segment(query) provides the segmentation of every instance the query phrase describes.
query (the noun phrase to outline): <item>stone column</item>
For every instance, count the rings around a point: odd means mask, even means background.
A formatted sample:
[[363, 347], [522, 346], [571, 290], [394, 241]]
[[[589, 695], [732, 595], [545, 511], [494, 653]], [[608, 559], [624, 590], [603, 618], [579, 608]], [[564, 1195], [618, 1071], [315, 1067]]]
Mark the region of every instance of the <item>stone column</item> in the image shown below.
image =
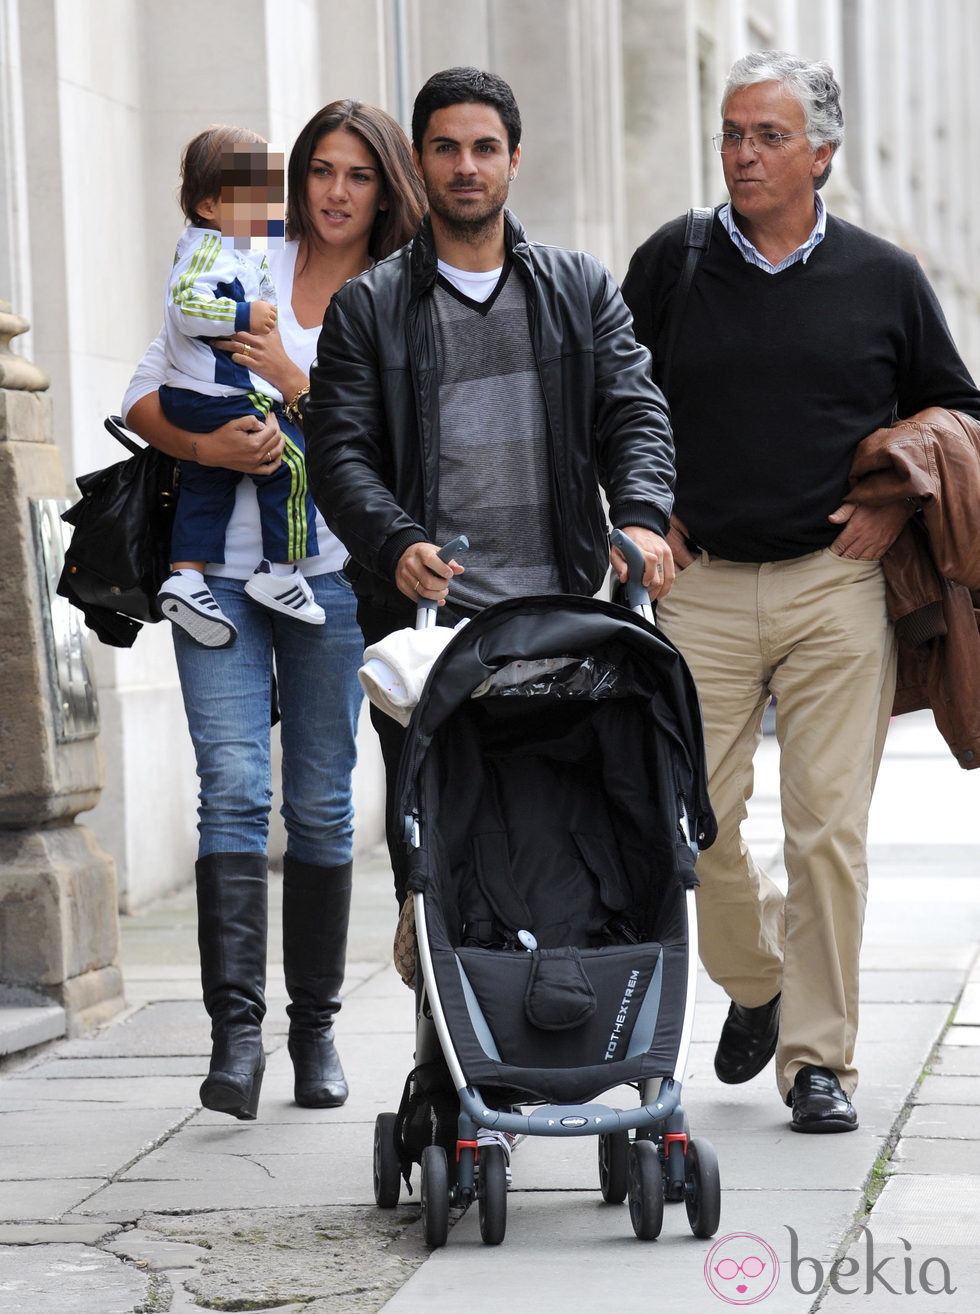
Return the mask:
[[[716, 157], [708, 160], [705, 170], [703, 137], [716, 130], [717, 111], [713, 102], [708, 108], [707, 122], [703, 124], [702, 87], [699, 65], [699, 38], [689, 0], [624, 0], [621, 7], [626, 199], [626, 261], [643, 241], [662, 224], [685, 212], [690, 205], [715, 203], [724, 189]], [[626, 264], [613, 272], [625, 275]], [[711, 85], [710, 101], [718, 99]]]
[[[103, 785], [97, 702], [90, 670], [87, 635], [76, 611], [55, 594], [64, 543], [59, 513], [68, 503], [59, 451], [53, 443], [48, 379], [43, 370], [9, 351], [10, 338], [27, 330], [28, 324], [0, 300], [0, 642], [4, 658], [0, 694], [0, 1013], [33, 1002], [48, 1005], [47, 1014], [65, 1010], [60, 1030], [75, 1034], [105, 1019], [123, 1005], [114, 868], [87, 828], [75, 822], [76, 815], [96, 805]], [[0, 1053], [48, 1038], [51, 1034], [5, 1041], [0, 1016]]]

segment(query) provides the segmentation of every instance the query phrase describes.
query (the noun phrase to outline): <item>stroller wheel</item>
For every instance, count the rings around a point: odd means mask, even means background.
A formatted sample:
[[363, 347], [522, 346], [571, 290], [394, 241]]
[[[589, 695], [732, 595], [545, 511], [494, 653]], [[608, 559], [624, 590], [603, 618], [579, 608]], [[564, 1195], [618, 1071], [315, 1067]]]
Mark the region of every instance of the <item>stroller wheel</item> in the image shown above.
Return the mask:
[[479, 1220], [482, 1241], [488, 1245], [498, 1245], [503, 1241], [506, 1229], [507, 1195], [506, 1163], [503, 1148], [496, 1145], [482, 1146], [479, 1152]]
[[688, 1142], [686, 1162], [685, 1202], [689, 1221], [693, 1234], [699, 1238], [709, 1238], [715, 1234], [720, 1222], [721, 1200], [719, 1166], [715, 1150], [711, 1142], [701, 1139], [695, 1139]]
[[449, 1177], [447, 1156], [443, 1147], [430, 1145], [425, 1147], [422, 1154], [420, 1195], [422, 1224], [425, 1243], [431, 1250], [445, 1246], [448, 1235], [449, 1209]]
[[374, 1193], [377, 1206], [383, 1209], [392, 1209], [398, 1204], [401, 1181], [401, 1166], [398, 1153], [396, 1134], [397, 1114], [387, 1112], [378, 1115], [375, 1126], [374, 1139], [373, 1172]]
[[640, 1139], [630, 1145], [628, 1155], [628, 1197], [631, 1222], [636, 1236], [643, 1240], [655, 1240], [661, 1232], [664, 1212], [664, 1187], [659, 1155], [655, 1143]]
[[600, 1135], [598, 1139], [598, 1160], [600, 1188], [603, 1200], [612, 1204], [620, 1204], [626, 1199], [628, 1191], [628, 1158], [630, 1141], [628, 1132], [623, 1131]]

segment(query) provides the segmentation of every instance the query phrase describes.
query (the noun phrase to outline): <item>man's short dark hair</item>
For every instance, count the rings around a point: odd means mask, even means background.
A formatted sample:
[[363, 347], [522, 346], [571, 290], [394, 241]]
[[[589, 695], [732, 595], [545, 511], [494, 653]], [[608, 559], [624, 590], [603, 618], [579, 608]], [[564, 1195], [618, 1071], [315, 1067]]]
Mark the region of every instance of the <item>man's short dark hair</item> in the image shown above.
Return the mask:
[[415, 150], [421, 154], [423, 138], [433, 113], [443, 108], [462, 103], [483, 103], [496, 109], [507, 132], [509, 152], [512, 156], [521, 141], [521, 117], [512, 89], [500, 76], [473, 68], [460, 66], [441, 71], [429, 78], [415, 99], [412, 120], [412, 140]]

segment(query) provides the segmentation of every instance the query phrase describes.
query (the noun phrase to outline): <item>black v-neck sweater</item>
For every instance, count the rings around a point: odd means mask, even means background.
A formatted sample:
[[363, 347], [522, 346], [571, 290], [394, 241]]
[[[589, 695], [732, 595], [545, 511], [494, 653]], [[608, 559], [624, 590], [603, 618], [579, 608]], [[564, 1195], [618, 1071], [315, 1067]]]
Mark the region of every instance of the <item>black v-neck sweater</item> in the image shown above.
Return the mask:
[[[786, 560], [827, 546], [840, 530], [826, 519], [842, 500], [855, 447], [868, 433], [932, 404], [962, 410], [980, 419], [980, 396], [954, 345], [935, 295], [913, 255], [852, 225], [828, 215], [826, 235], [807, 260], [774, 275], [747, 264], [716, 216], [710, 245], [691, 286], [668, 382], [677, 464], [676, 510], [697, 543], [710, 552], [733, 561]], [[623, 289], [638, 339], [652, 351], [654, 380], [659, 381], [668, 336], [670, 301], [684, 256], [682, 218], [664, 226], [635, 252]]]

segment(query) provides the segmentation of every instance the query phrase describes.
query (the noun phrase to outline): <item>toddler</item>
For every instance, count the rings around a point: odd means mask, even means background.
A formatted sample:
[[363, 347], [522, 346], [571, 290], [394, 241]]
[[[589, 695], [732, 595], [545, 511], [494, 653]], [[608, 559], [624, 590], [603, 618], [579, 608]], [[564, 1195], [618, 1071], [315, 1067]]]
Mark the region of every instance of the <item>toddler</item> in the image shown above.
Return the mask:
[[[168, 284], [164, 320], [167, 380], [159, 393], [166, 419], [188, 432], [210, 432], [230, 420], [252, 412], [264, 422], [273, 408], [286, 440], [281, 465], [270, 475], [254, 475], [265, 554], [244, 589], [255, 602], [306, 623], [322, 624], [325, 618], [296, 562], [317, 553], [315, 509], [307, 487], [302, 433], [282, 412], [279, 390], [211, 343], [240, 331], [269, 334], [276, 326], [276, 296], [262, 248], [284, 237], [284, 175], [282, 155], [271, 154], [262, 138], [246, 129], [215, 125], [190, 141], [182, 156], [180, 201], [188, 226], [179, 240]], [[180, 487], [171, 542], [171, 573], [157, 594], [163, 615], [204, 647], [224, 648], [235, 642], [237, 631], [216, 602], [203, 576], [207, 562], [223, 563], [225, 536], [242, 473], [181, 460]]]

